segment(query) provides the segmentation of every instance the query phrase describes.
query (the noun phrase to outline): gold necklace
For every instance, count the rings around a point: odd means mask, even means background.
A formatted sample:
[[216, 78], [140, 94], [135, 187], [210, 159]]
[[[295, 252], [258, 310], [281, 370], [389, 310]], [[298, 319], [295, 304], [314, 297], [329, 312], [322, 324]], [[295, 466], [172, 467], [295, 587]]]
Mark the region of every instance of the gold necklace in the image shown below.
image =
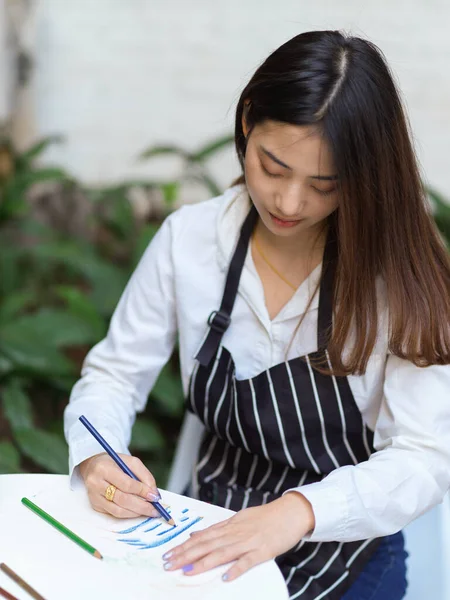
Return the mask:
[[265, 262], [279, 278], [285, 282], [293, 291], [297, 291], [297, 287], [285, 278], [271, 262], [267, 258], [261, 248], [256, 238], [256, 234], [253, 234], [253, 240], [254, 244], [258, 252], [261, 256]]

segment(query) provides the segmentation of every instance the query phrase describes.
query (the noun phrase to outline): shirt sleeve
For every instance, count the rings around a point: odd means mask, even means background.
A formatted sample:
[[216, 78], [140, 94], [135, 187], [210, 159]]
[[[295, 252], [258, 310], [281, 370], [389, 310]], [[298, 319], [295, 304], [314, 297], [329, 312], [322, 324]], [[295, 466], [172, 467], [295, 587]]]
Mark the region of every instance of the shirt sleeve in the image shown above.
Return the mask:
[[79, 479], [76, 466], [86, 458], [103, 451], [99, 444], [77, 419], [83, 414], [94, 425], [113, 448], [120, 453], [127, 453], [136, 412], [144, 410], [148, 395], [162, 368], [169, 359], [174, 348], [177, 328], [172, 254], [173, 220], [175, 213], [165, 220], [145, 252], [123, 293], [112, 318], [106, 337], [90, 350], [84, 361], [80, 378], [73, 388], [64, 416], [64, 429], [69, 448], [69, 471], [72, 487]]
[[309, 500], [313, 508], [316, 522], [315, 529], [304, 538], [309, 541], [354, 541], [389, 535], [399, 531], [416, 518], [442, 501], [450, 485], [450, 366], [432, 366], [420, 368], [410, 362], [391, 355], [387, 358], [382, 404], [377, 420], [374, 435], [375, 451], [368, 460], [357, 465], [339, 467], [319, 482], [295, 488]]

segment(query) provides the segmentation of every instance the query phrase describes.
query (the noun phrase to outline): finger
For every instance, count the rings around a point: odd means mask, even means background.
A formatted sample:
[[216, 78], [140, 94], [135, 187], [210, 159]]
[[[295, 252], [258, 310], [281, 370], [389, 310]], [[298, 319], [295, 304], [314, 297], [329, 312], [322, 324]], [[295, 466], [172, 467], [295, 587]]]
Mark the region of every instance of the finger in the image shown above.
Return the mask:
[[128, 518], [136, 518], [142, 516], [117, 505], [113, 502], [109, 501], [99, 495], [92, 504], [93, 508], [99, 512], [105, 513], [121, 519]]
[[195, 531], [190, 533], [190, 536], [198, 536], [196, 537], [202, 536], [203, 539], [208, 539], [208, 537], [214, 537], [217, 531], [222, 529], [229, 524], [230, 518], [223, 521], [208, 527], [202, 530]]
[[128, 494], [133, 494], [152, 502], [159, 501], [161, 497], [156, 487], [151, 488], [146, 484], [140, 481], [135, 480], [124, 473], [115, 465], [111, 466], [107, 465], [104, 469], [101, 474], [105, 480], [111, 483], [120, 490]]
[[[89, 488], [88, 493], [91, 504], [96, 507], [101, 499], [101, 505], [104, 507], [103, 500], [105, 500], [110, 504], [114, 504], [132, 513], [134, 517], [139, 516], [156, 517], [160, 516], [158, 512], [153, 506], [152, 504], [141, 498], [132, 494], [128, 494], [116, 488], [112, 501], [106, 499], [105, 492], [110, 484], [108, 481], [102, 480], [96, 480]], [[107, 511], [111, 514], [116, 514], [116, 510], [112, 509]]]
[[179, 567], [183, 570], [186, 575], [196, 575], [210, 570], [214, 568], [231, 562], [238, 559], [246, 553], [245, 545], [233, 543], [228, 545], [224, 545], [208, 553], [201, 558], [196, 560], [194, 559]]
[[[144, 482], [137, 481], [125, 474], [109, 456], [103, 454], [95, 457], [98, 460], [93, 461], [85, 476], [86, 487], [95, 487], [99, 482], [104, 480], [109, 481], [124, 491], [136, 494], [151, 501], [157, 501], [161, 498], [158, 490], [157, 490], [154, 478], [148, 470], [138, 458], [123, 454], [119, 455], [130, 468], [132, 470], [138, 471], [145, 478]], [[151, 484], [149, 487], [146, 482]]]
[[156, 518], [160, 517], [160, 515], [156, 508], [149, 502], [135, 495], [123, 492], [119, 489], [117, 489], [114, 495], [113, 502], [120, 507], [130, 511], [136, 514]]
[[138, 457], [132, 456], [122, 455], [121, 457], [124, 461], [139, 479], [152, 490], [158, 495], [160, 496], [156, 483], [154, 476], [144, 464]]
[[222, 577], [223, 581], [230, 582], [234, 580], [256, 565], [266, 561], [269, 558], [263, 558], [263, 556], [257, 552], [253, 551], [243, 555], [237, 560], [234, 564]]
[[168, 559], [170, 554], [170, 559], [178, 558], [196, 547], [201, 547], [208, 543], [219, 543], [223, 543], [223, 538], [227, 531], [217, 532], [216, 530], [212, 535], [204, 536], [203, 534], [207, 532], [210, 528], [204, 529], [206, 530], [195, 532], [197, 534], [191, 536], [188, 540], [179, 545], [172, 548], [170, 552], [165, 553], [163, 556], [164, 560]]
[[[198, 543], [191, 543], [190, 546], [176, 553], [170, 551], [163, 555], [163, 559], [167, 561], [164, 565], [165, 570], [175, 570], [184, 566], [196, 563], [214, 553], [222, 554], [225, 548], [229, 547], [231, 545], [221, 538], [217, 538], [208, 542]], [[240, 544], [233, 543], [235, 550]]]
[[[119, 488], [123, 491], [143, 496], [145, 498], [148, 493], [148, 488], [140, 482], [136, 481], [124, 473], [109, 456], [101, 456], [93, 465], [86, 475], [85, 480], [86, 488], [90, 491], [95, 491], [103, 495], [105, 490], [104, 483], [107, 482], [106, 486], [112, 483], [115, 487]], [[152, 502], [156, 498], [157, 490], [151, 490], [155, 496], [151, 496]]]

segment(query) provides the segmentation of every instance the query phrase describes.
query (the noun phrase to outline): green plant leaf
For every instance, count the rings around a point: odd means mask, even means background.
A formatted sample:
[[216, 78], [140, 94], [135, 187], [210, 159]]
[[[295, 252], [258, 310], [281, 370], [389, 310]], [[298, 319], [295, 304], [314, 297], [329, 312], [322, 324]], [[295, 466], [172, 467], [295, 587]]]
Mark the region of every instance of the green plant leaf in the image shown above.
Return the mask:
[[36, 246], [35, 253], [39, 260], [51, 261], [55, 264], [63, 264], [86, 278], [90, 282], [91, 288], [90, 297], [97, 311], [103, 315], [111, 315], [115, 308], [128, 279], [128, 275], [125, 269], [112, 265], [95, 254], [91, 246], [69, 242], [58, 242], [56, 243], [44, 243]]
[[156, 423], [144, 418], [139, 418], [135, 423], [133, 428], [130, 448], [141, 451], [149, 451], [160, 450], [165, 447], [165, 439]]
[[161, 225], [154, 223], [147, 223], [141, 230], [138, 236], [133, 250], [132, 261], [133, 267], [135, 267], [141, 258], [147, 247], [159, 229]]
[[189, 155], [186, 151], [179, 147], [174, 145], [169, 145], [165, 146], [155, 146], [145, 149], [139, 156], [139, 160], [148, 159], [156, 156], [169, 155], [174, 155], [179, 156], [183, 158], [189, 158]]
[[79, 372], [75, 372], [70, 376], [57, 376], [53, 375], [49, 382], [54, 389], [60, 392], [63, 392], [65, 398], [67, 398], [71, 391], [74, 385], [79, 377]]
[[14, 364], [9, 358], [5, 356], [0, 352], [0, 381], [1, 381], [6, 377], [13, 373], [14, 369]]
[[57, 265], [64, 265], [83, 275], [90, 277], [95, 275], [98, 270], [109, 267], [107, 263], [97, 256], [94, 250], [90, 245], [72, 241], [59, 240], [57, 241], [47, 241], [37, 244], [34, 249], [35, 258], [39, 261], [48, 261]]
[[56, 434], [39, 429], [33, 429], [31, 430], [19, 430], [15, 432], [15, 439], [22, 453], [38, 465], [44, 468], [51, 473], [58, 473], [66, 474], [68, 471], [68, 451], [66, 443]]
[[21, 284], [23, 279], [23, 273], [20, 267], [20, 260], [21, 252], [15, 248], [6, 246], [6, 243], [2, 243], [0, 247], [0, 296], [4, 298], [17, 291]]
[[70, 181], [70, 177], [68, 175], [63, 169], [55, 167], [45, 167], [41, 168], [30, 170], [17, 175], [14, 182], [15, 186], [23, 190], [28, 190], [33, 185], [37, 183], [47, 182], [51, 181], [56, 182], [65, 182]]
[[23, 200], [23, 194], [29, 190], [34, 184], [45, 182], [54, 181], [60, 182], [70, 180], [64, 169], [49, 167], [45, 167], [16, 173], [7, 181], [4, 187], [4, 202], [13, 204], [14, 201]]
[[170, 207], [174, 204], [178, 197], [180, 186], [180, 184], [177, 180], [172, 182], [167, 182], [161, 185], [162, 193], [163, 191], [164, 200], [165, 204]]
[[180, 376], [173, 374], [172, 370], [169, 365], [166, 365], [161, 372], [159, 377], [151, 393], [151, 395], [157, 402], [161, 410], [166, 414], [172, 416], [179, 416], [183, 413], [184, 407], [184, 396]]
[[23, 152], [16, 157], [16, 165], [21, 168], [29, 168], [31, 162], [43, 152], [52, 144], [59, 143], [63, 141], [63, 136], [54, 135], [43, 138], [33, 145], [27, 150]]
[[21, 472], [20, 465], [20, 454], [11, 442], [3, 441], [5, 442], [0, 442], [0, 474], [13, 474]]
[[5, 323], [9, 320], [17, 316], [23, 309], [32, 304], [33, 300], [28, 291], [18, 291], [5, 297], [3, 301], [0, 305], [0, 323], [4, 322]]
[[208, 158], [217, 152], [228, 146], [234, 144], [234, 135], [226, 135], [209, 143], [208, 143], [200, 148], [198, 151], [190, 155], [190, 160], [197, 162], [201, 162]]
[[166, 450], [163, 455], [154, 455], [149, 459], [144, 461], [145, 466], [147, 467], [154, 477], [156, 481], [157, 487], [165, 489], [169, 478], [170, 471], [172, 455]]
[[426, 190], [431, 200], [433, 207], [434, 219], [438, 228], [443, 235], [450, 250], [450, 205], [440, 194], [431, 188], [427, 188]]
[[63, 420], [59, 418], [55, 418], [46, 422], [46, 431], [48, 432], [57, 435], [64, 443], [64, 429]]
[[446, 243], [450, 251], [450, 221], [444, 218], [443, 219], [441, 215], [435, 215], [435, 221], [438, 228], [444, 238], [444, 242]]
[[16, 323], [10, 325], [0, 327], [0, 355], [11, 362], [14, 366], [14, 370], [20, 373], [33, 373], [37, 376], [41, 377], [66, 376], [73, 374], [74, 367], [71, 362], [57, 349], [48, 345], [45, 340], [25, 330], [21, 327], [15, 327]]
[[54, 181], [69, 181], [68, 175], [61, 169], [55, 168], [43, 168], [32, 170], [25, 170], [22, 172], [17, 172], [7, 181], [3, 187], [2, 201], [0, 205], [0, 221], [4, 221], [10, 219], [16, 219], [29, 213], [30, 209], [26, 194], [34, 184], [43, 182]]
[[0, 335], [8, 337], [11, 333], [16, 339], [20, 334], [25, 339], [36, 340], [34, 341], [43, 340], [47, 346], [55, 348], [90, 344], [98, 340], [94, 336], [89, 322], [78, 316], [63, 310], [53, 309], [43, 309], [33, 314], [24, 315], [8, 324], [4, 324], [0, 326]]
[[[107, 329], [107, 325], [105, 321], [99, 314], [92, 300], [80, 289], [73, 286], [57, 286], [55, 289], [56, 295], [65, 301], [69, 313], [80, 318], [89, 326], [93, 340], [100, 340], [106, 333]], [[1, 308], [0, 313], [1, 316]]]
[[95, 280], [91, 279], [92, 289], [90, 297], [99, 313], [108, 317], [112, 314], [116, 307], [127, 282], [128, 277], [125, 271], [116, 267], [110, 266], [109, 268], [101, 271]]
[[222, 194], [221, 189], [211, 176], [205, 171], [188, 176], [187, 179], [191, 179], [195, 180], [199, 182], [207, 188], [210, 194], [214, 197], [216, 197]]
[[117, 235], [121, 238], [126, 240], [130, 240], [134, 234], [135, 224], [135, 219], [131, 204], [128, 198], [126, 188], [123, 186], [114, 190], [107, 195], [105, 193], [104, 203], [106, 206], [106, 215], [104, 218], [106, 225]]
[[444, 196], [432, 188], [427, 186], [426, 191], [429, 196], [434, 204], [440, 208], [450, 212], [450, 207], [449, 203], [445, 200]]
[[2, 402], [4, 415], [9, 423], [13, 431], [24, 429], [31, 429], [33, 425], [32, 405], [30, 399], [20, 384], [17, 380], [11, 380], [4, 386], [2, 396]]
[[4, 223], [14, 219], [22, 217], [28, 213], [30, 209], [22, 190], [15, 188], [10, 182], [4, 186], [3, 191], [2, 200], [0, 204], [0, 223]]
[[[27, 215], [21, 219], [19, 226], [21, 233], [29, 239], [30, 238], [37, 241], [46, 239], [49, 240], [54, 239], [56, 231], [49, 225], [42, 223], [38, 222], [33, 215]], [[33, 250], [31, 247], [31, 253]]]

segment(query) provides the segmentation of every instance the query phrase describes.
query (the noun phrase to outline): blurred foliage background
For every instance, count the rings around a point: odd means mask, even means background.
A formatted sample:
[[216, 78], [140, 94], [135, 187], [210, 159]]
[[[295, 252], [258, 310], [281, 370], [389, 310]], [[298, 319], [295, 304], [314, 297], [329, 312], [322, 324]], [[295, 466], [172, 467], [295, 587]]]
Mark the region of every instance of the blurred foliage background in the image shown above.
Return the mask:
[[[49, 145], [60, 141], [57, 137], [41, 140], [25, 152], [17, 153], [6, 138], [0, 146], [0, 473], [35, 472], [67, 473], [68, 453], [63, 433], [63, 413], [72, 387], [79, 375], [83, 359], [90, 347], [105, 335], [110, 318], [129, 277], [163, 219], [176, 206], [181, 187], [191, 180], [205, 187], [211, 196], [221, 193], [218, 186], [208, 172], [207, 161], [233, 140], [227, 135], [191, 152], [172, 146], [160, 146], [147, 149], [141, 156], [142, 161], [158, 156], [172, 154], [183, 159], [178, 178], [168, 181], [126, 181], [115, 187], [89, 189], [59, 168], [39, 168], [39, 156]], [[153, 390], [145, 412], [139, 416], [134, 427], [130, 450], [149, 466], [163, 488], [166, 481], [183, 415], [183, 397], [176, 353], [162, 372]], [[136, 216], [131, 199], [137, 191], [151, 202], [156, 192], [163, 199], [161, 211], [146, 218]]]
[[[68, 464], [67, 446], [64, 439], [62, 416], [72, 387], [79, 375], [83, 359], [90, 347], [105, 335], [110, 318], [129, 277], [165, 216], [176, 206], [182, 186], [189, 181], [201, 183], [212, 197], [222, 192], [208, 171], [208, 159], [233, 142], [232, 136], [223, 136], [190, 153], [175, 146], [160, 146], [147, 149], [140, 157], [145, 161], [164, 154], [172, 154], [183, 159], [179, 177], [169, 181], [126, 181], [114, 187], [88, 189], [62, 169], [37, 167], [40, 154], [59, 138], [43, 139], [25, 152], [17, 153], [6, 138], [0, 148], [0, 473], [35, 472], [66, 473]], [[130, 450], [143, 460], [155, 475], [160, 486], [165, 486], [184, 410], [178, 360], [176, 352], [156, 383], [145, 411], [135, 422]], [[428, 189], [436, 222], [446, 241], [450, 244], [450, 205], [434, 190]], [[163, 200], [161, 211], [146, 218], [136, 216], [131, 199], [136, 190], [149, 199], [156, 192]]]

